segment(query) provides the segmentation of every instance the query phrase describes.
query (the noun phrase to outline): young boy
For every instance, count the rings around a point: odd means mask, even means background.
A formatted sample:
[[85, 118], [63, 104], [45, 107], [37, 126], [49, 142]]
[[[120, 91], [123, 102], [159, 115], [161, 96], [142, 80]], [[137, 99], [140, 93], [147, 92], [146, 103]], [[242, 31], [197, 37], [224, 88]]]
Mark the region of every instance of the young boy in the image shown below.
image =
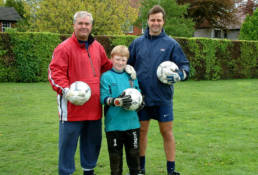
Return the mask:
[[129, 75], [124, 70], [128, 60], [129, 56], [129, 51], [127, 47], [122, 45], [119, 45], [112, 49], [111, 56], [111, 60], [113, 64], [113, 68], [102, 75], [101, 80], [101, 103], [105, 105], [105, 129], [108, 147], [111, 171], [111, 175], [122, 175], [123, 159], [123, 146], [125, 147], [126, 157], [128, 167], [131, 175], [140, 175], [139, 168], [140, 170], [139, 159], [139, 129], [140, 125], [137, 113], [136, 111], [130, 111], [125, 109], [130, 106], [132, 100], [130, 96], [126, 96], [122, 93], [125, 89], [133, 87], [139, 90], [138, 80], [132, 80]]

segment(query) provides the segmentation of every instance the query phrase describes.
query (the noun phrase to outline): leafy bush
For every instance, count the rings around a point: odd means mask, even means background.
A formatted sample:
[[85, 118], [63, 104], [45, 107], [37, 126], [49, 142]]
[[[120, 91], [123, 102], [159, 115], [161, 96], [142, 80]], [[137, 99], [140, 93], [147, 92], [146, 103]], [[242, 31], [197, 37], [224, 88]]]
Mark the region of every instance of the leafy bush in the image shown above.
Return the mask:
[[208, 80], [228, 79], [239, 78], [258, 78], [257, 70], [258, 62], [258, 42], [244, 41], [235, 41], [218, 39], [200, 38], [191, 38], [187, 39], [184, 39], [184, 44], [182, 45], [181, 39], [177, 39], [183, 48], [191, 64], [191, 75], [190, 73], [192, 79], [201, 80], [203, 79]]
[[[191, 69], [190, 75], [191, 79], [200, 80], [214, 80], [223, 79], [246, 78], [258, 78], [258, 41], [235, 41], [218, 39], [200, 38], [174, 38], [179, 42], [187, 57], [190, 61]], [[9, 31], [9, 33], [4, 33], [0, 34], [0, 82], [30, 82], [47, 81], [48, 70], [48, 66], [51, 60], [53, 51], [56, 46], [72, 35], [62, 35], [50, 33], [22, 33], [13, 31]], [[113, 47], [120, 44], [128, 46], [137, 36], [95, 36], [98, 41], [103, 45], [108, 55], [109, 55]]]
[[17, 81], [22, 82], [29, 82], [46, 81], [47, 79], [48, 64], [50, 63], [52, 53], [57, 44], [60, 43], [60, 35], [51, 33], [22, 33], [13, 32], [9, 33], [10, 39], [10, 43], [12, 47], [12, 51], [15, 57], [15, 64], [18, 72], [17, 77]]
[[11, 50], [10, 39], [8, 34], [4, 33], [3, 33], [0, 38], [0, 82], [16, 81], [16, 74], [15, 58]]
[[240, 33], [240, 39], [245, 40], [258, 40], [258, 32], [257, 28], [258, 24], [258, 7], [254, 12], [252, 16], [250, 16], [248, 15], [245, 20], [241, 28]]
[[109, 36], [104, 36], [98, 35], [100, 36], [96, 36], [96, 38], [104, 47], [108, 56], [109, 56], [113, 48], [114, 47], [118, 45], [124, 45], [129, 46], [130, 44], [137, 36], [128, 35], [128, 36], [123, 35]]

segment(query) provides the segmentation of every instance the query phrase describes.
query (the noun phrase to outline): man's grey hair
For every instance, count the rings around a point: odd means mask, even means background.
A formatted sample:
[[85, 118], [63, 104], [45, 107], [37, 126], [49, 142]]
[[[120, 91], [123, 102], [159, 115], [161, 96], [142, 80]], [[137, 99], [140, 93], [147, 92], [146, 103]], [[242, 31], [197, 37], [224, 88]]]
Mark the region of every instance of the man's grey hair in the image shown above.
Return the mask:
[[93, 21], [93, 19], [92, 14], [86, 11], [79, 11], [75, 13], [73, 20], [73, 24], [75, 24], [77, 19], [78, 18], [87, 17], [87, 15], [90, 19], [92, 25]]

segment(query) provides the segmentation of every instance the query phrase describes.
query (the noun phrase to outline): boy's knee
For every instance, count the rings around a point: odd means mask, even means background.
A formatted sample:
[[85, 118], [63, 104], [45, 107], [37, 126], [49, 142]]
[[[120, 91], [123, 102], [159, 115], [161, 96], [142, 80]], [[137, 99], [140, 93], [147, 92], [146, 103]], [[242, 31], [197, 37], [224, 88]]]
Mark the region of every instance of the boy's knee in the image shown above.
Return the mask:
[[110, 161], [111, 175], [121, 175], [122, 173], [122, 158], [120, 154], [118, 153], [111, 153], [109, 154], [110, 158]]

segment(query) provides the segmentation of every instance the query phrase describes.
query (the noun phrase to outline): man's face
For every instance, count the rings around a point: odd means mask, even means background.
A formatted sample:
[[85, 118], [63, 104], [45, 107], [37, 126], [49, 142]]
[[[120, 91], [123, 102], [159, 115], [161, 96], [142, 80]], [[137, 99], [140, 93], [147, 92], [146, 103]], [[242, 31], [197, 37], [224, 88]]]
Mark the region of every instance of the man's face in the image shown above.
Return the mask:
[[151, 35], [155, 35], [153, 36], [157, 35], [156, 36], [160, 34], [162, 30], [164, 24], [163, 15], [161, 12], [160, 13], [152, 14], [150, 15], [148, 19], [149, 33]]
[[127, 63], [128, 58], [123, 56], [114, 55], [111, 59], [112, 63], [113, 63], [113, 67], [116, 71], [121, 72], [123, 72]]
[[75, 23], [74, 24], [74, 31], [77, 38], [78, 39], [84, 41], [88, 40], [88, 37], [91, 32], [92, 28], [92, 24], [89, 16], [85, 16], [87, 17], [77, 18], [77, 19]]

